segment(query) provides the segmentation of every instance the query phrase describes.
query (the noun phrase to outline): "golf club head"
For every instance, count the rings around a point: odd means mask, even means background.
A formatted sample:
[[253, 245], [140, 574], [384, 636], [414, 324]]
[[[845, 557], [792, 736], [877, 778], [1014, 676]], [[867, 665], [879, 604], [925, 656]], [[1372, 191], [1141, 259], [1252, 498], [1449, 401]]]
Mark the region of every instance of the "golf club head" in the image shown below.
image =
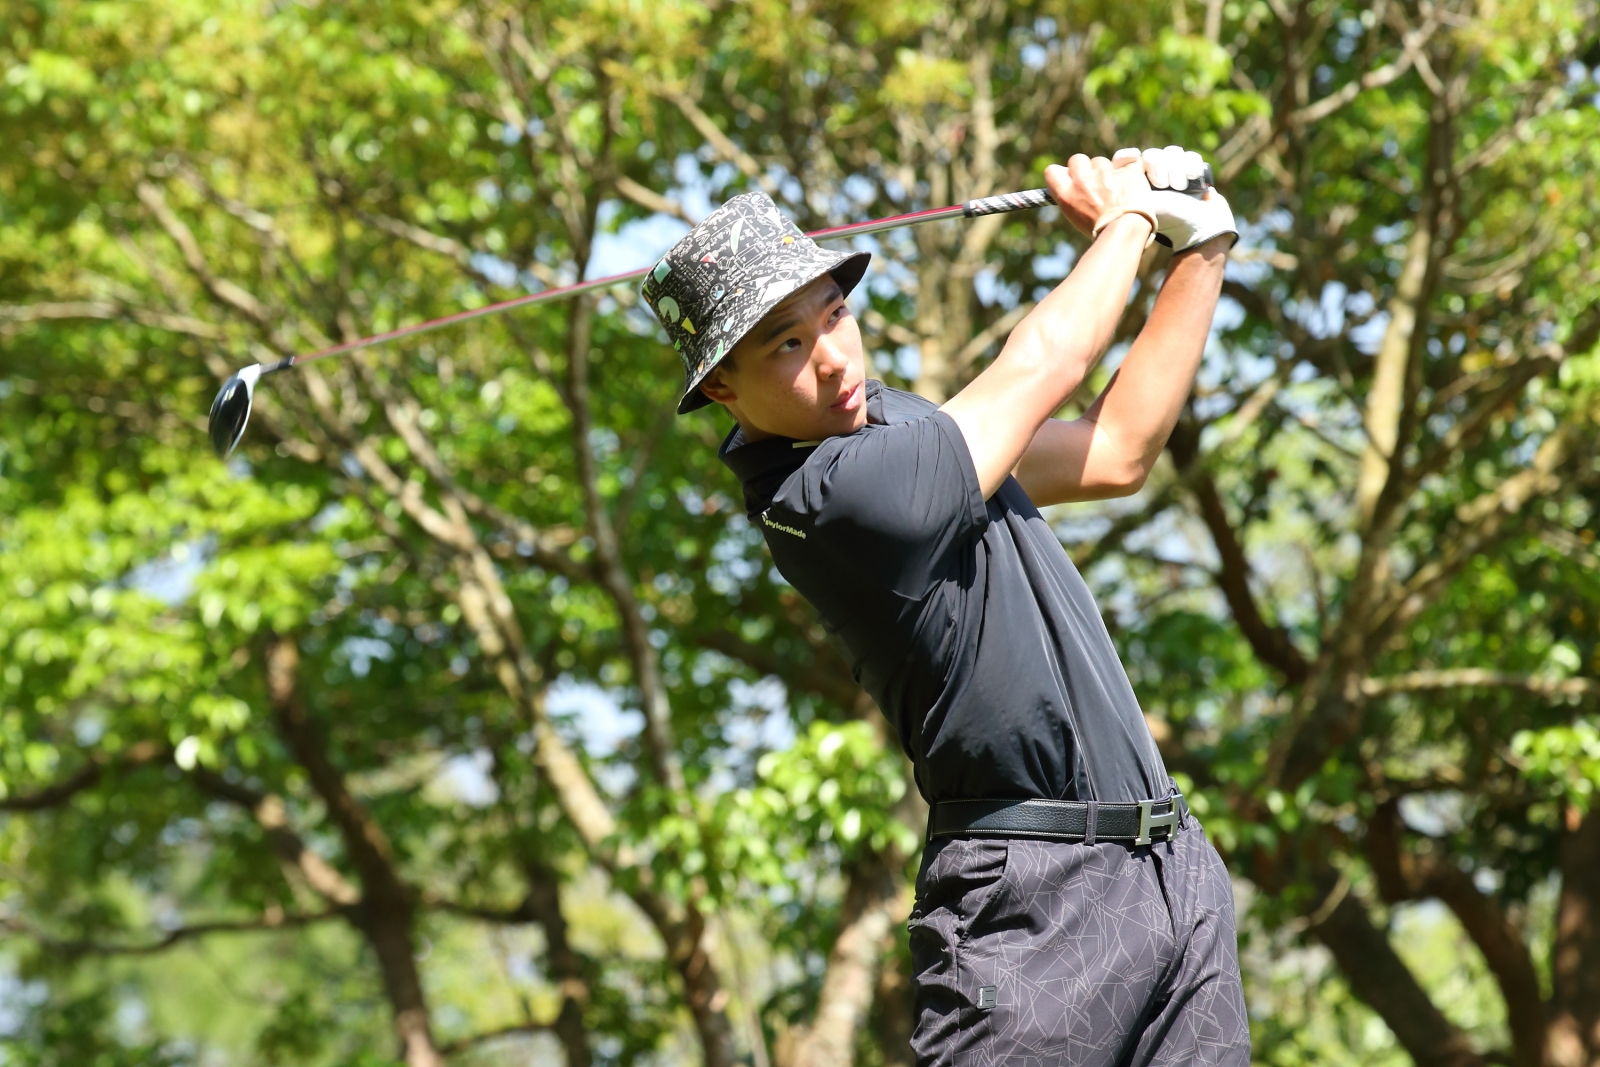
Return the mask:
[[246, 428], [253, 403], [253, 388], [260, 376], [262, 367], [258, 364], [243, 369], [228, 379], [220, 389], [211, 407], [209, 417], [209, 435], [218, 458], [226, 458], [238, 444]]

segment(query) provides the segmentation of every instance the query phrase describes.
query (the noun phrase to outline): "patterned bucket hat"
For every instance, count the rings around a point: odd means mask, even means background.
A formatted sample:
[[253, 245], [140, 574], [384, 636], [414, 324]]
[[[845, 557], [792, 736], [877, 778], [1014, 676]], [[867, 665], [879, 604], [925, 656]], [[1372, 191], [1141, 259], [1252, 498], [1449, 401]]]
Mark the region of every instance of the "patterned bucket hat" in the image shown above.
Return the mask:
[[871, 253], [830, 251], [820, 247], [784, 216], [766, 193], [754, 192], [732, 197], [680, 240], [645, 277], [640, 295], [654, 311], [684, 363], [687, 386], [676, 411], [681, 415], [711, 402], [698, 388], [706, 376], [776, 304], [824, 274], [831, 273], [846, 295], [863, 276]]

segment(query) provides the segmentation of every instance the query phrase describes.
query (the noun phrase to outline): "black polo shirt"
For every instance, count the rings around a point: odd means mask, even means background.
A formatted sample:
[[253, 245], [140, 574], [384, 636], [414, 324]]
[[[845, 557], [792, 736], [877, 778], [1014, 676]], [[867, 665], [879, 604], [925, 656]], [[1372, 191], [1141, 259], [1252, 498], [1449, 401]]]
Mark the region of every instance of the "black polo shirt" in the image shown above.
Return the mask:
[[780, 438], [747, 443], [736, 427], [719, 454], [743, 482], [749, 516], [760, 526], [780, 572], [809, 600], [845, 649], [855, 676], [897, 728], [926, 800], [1029, 797], [1124, 802], [1167, 796], [1169, 778], [1090, 592], [1050, 528], [1013, 477], [985, 502], [968, 448], [955, 421], [922, 397], [867, 382], [868, 425], [852, 434], [809, 443]]

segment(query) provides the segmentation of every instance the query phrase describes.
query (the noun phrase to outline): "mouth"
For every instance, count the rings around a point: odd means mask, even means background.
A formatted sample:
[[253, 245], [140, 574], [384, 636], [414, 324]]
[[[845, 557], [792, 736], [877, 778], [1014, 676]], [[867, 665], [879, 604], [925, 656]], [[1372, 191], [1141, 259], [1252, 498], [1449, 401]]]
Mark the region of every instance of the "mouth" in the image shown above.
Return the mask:
[[830, 411], [845, 413], [853, 412], [859, 405], [864, 383], [858, 382], [841, 395], [830, 407]]

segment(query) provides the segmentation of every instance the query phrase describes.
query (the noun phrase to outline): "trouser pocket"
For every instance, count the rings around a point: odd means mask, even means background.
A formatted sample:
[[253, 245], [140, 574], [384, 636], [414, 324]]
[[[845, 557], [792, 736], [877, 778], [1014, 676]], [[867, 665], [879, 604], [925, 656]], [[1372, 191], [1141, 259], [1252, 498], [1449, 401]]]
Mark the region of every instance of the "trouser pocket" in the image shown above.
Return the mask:
[[1006, 842], [977, 839], [948, 839], [929, 846], [918, 880], [918, 900], [908, 925], [916, 1014], [912, 1045], [919, 1067], [967, 1062], [960, 1057], [982, 1039], [986, 1018], [994, 1006], [995, 980], [972, 950], [971, 933], [1003, 901], [1007, 848]]

